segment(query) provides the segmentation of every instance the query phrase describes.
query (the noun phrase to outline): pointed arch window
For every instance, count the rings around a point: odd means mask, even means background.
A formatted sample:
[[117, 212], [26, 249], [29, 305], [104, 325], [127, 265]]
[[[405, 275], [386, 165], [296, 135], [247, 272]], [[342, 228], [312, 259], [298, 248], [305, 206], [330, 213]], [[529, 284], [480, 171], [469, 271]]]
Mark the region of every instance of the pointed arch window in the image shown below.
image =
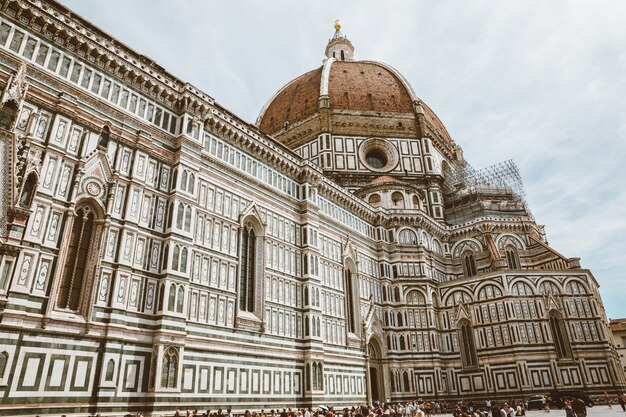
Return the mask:
[[110, 129], [108, 126], [104, 126], [104, 127], [100, 135], [98, 142], [98, 148], [106, 150], [108, 147], [109, 142], [110, 138]]
[[176, 227], [181, 230], [183, 229], [183, 222], [185, 214], [185, 205], [183, 204], [179, 204], [178, 207], [177, 212], [177, 216]]
[[475, 258], [473, 254], [474, 253], [466, 253], [463, 257], [463, 267], [464, 275], [467, 277], [475, 276], [477, 273], [477, 268]]
[[164, 351], [162, 362], [161, 377], [161, 387], [168, 389], [174, 389], [177, 387], [178, 365], [178, 352], [174, 347], [170, 347]]
[[26, 179], [23, 186], [18, 203], [20, 207], [29, 208], [32, 204], [33, 200], [37, 186], [37, 175], [31, 172]]
[[403, 374], [403, 387], [405, 392], [409, 392], [410, 390], [410, 379], [408, 371], [405, 371]]
[[179, 313], [183, 313], [184, 301], [184, 287], [181, 285], [178, 287], [176, 299], [177, 297], [177, 303], [176, 312]]
[[176, 286], [175, 284], [171, 284], [169, 288], [168, 297], [168, 310], [170, 311], [174, 311], [175, 307], [176, 293]]
[[84, 286], [85, 278], [91, 271], [94, 255], [97, 246], [95, 240], [97, 233], [95, 224], [98, 218], [96, 213], [92, 206], [88, 204], [84, 204], [78, 207], [73, 223], [69, 240], [69, 245], [64, 265], [59, 296], [57, 304], [59, 308], [75, 311], [79, 311], [81, 299], [84, 299]]
[[256, 255], [257, 239], [255, 231], [251, 224], [247, 224], [243, 229], [241, 243], [240, 266], [239, 301], [239, 309], [242, 311], [251, 312], [255, 312], [255, 295], [254, 286], [256, 271]]
[[474, 367], [478, 366], [477, 354], [475, 345], [473, 329], [470, 322], [467, 320], [460, 320], [458, 326], [458, 332], [459, 346], [460, 348], [463, 367]]
[[520, 263], [518, 253], [516, 248], [511, 246], [510, 246], [505, 249], [506, 258], [509, 269], [520, 269]]
[[185, 232], [190, 232], [191, 228], [191, 222], [192, 214], [192, 210], [190, 206], [187, 206], [185, 210], [185, 214], [184, 229]]
[[570, 358], [572, 355], [571, 347], [565, 324], [562, 316], [557, 311], [551, 311], [549, 314], [549, 319], [552, 336], [558, 358]]
[[114, 359], [110, 359], [107, 363], [105, 377], [105, 381], [110, 382], [112, 382], [114, 377], [115, 363]]
[[0, 381], [4, 381], [4, 376], [8, 363], [9, 356], [8, 352], [4, 351], [0, 354]]
[[344, 273], [344, 284], [346, 303], [346, 323], [348, 332], [356, 333], [357, 327], [357, 317], [356, 303], [355, 296], [352, 283], [353, 285], [352, 273], [349, 268], [345, 268]]

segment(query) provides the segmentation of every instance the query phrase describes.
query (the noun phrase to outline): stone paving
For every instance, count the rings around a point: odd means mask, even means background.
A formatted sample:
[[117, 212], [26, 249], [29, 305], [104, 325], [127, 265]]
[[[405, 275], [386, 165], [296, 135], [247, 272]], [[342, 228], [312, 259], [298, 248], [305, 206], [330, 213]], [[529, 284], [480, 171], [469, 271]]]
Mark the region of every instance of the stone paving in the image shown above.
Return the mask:
[[[610, 409], [604, 405], [588, 408], [587, 417], [622, 417], [626, 416], [626, 412], [622, 411], [621, 407], [619, 405], [615, 405]], [[525, 414], [529, 417], [561, 417], [565, 416], [565, 410], [553, 409], [550, 413], [546, 413], [543, 411], [529, 411]]]

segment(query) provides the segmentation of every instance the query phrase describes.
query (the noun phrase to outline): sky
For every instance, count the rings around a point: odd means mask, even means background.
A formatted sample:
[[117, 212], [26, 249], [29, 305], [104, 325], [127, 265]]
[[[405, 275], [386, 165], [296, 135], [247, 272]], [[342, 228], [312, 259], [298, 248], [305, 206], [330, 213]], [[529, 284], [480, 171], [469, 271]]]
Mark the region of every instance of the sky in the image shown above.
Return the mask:
[[254, 123], [265, 102], [288, 81], [322, 64], [326, 44], [334, 33], [333, 22], [340, 18], [343, 32], [355, 46], [355, 58], [382, 61], [401, 71], [418, 95], [437, 113], [469, 163], [477, 169], [513, 158], [521, 171], [530, 208], [539, 224], [545, 224], [548, 244], [567, 257], [580, 257], [582, 267], [589, 268], [597, 279], [609, 319], [626, 317], [626, 50], [626, 0], [569, 1], [562, 0], [498, 1], [467, 0], [419, 1], [313, 1], [95, 0], [65, 0], [61, 2], [139, 53], [149, 57], [177, 77], [196, 86], [248, 122]]

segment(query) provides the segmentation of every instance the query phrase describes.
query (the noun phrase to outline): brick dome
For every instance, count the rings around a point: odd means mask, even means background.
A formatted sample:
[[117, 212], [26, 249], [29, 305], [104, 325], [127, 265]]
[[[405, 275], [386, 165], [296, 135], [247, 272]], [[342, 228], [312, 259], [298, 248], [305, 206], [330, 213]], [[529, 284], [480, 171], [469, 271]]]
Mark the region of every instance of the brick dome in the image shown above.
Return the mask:
[[[258, 119], [258, 126], [263, 133], [271, 134], [283, 129], [286, 123], [291, 125], [304, 120], [318, 112], [320, 97], [328, 96], [330, 109], [409, 113], [413, 112], [412, 96], [402, 81], [387, 67], [375, 62], [365, 61], [344, 61], [331, 60], [326, 64], [295, 79], [282, 88], [268, 103]], [[326, 78], [321, 76], [328, 65]]]
[[417, 97], [408, 83], [397, 71], [385, 64], [372, 61], [345, 61], [328, 58], [322, 66], [306, 73], [288, 83], [271, 98], [261, 112], [257, 120], [257, 125], [261, 131], [267, 134], [280, 136], [281, 132], [313, 118], [320, 114], [320, 105], [326, 105], [330, 111], [367, 112], [384, 114], [399, 113], [414, 116], [418, 108], [423, 111], [425, 120], [428, 127], [447, 142], [452, 142], [448, 133], [436, 114]]
[[435, 146], [442, 150], [446, 157], [454, 157], [456, 146], [436, 114], [417, 97], [407, 80], [395, 69], [383, 63], [372, 61], [354, 61], [354, 45], [342, 34], [340, 23], [335, 22], [335, 35], [329, 41], [325, 50], [326, 58], [321, 67], [308, 72], [293, 80], [280, 89], [267, 103], [262, 110], [256, 123], [260, 131], [273, 137], [287, 146], [296, 149], [326, 133], [339, 136], [366, 137], [431, 137]]

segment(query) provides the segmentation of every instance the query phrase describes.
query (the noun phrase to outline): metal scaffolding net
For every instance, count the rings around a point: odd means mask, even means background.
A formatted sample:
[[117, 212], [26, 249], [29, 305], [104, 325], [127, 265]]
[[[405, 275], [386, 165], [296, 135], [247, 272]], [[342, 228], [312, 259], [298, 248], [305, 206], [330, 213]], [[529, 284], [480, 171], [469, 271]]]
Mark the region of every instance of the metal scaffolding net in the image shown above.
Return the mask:
[[529, 216], [532, 216], [526, 202], [526, 197], [523, 182], [518, 168], [513, 160], [507, 160], [479, 170], [475, 169], [468, 163], [464, 161], [462, 164], [456, 164], [446, 167], [444, 174], [445, 179], [444, 184], [444, 193], [451, 197], [455, 195], [458, 197], [465, 195], [488, 190], [492, 193], [512, 193], [519, 198]]

